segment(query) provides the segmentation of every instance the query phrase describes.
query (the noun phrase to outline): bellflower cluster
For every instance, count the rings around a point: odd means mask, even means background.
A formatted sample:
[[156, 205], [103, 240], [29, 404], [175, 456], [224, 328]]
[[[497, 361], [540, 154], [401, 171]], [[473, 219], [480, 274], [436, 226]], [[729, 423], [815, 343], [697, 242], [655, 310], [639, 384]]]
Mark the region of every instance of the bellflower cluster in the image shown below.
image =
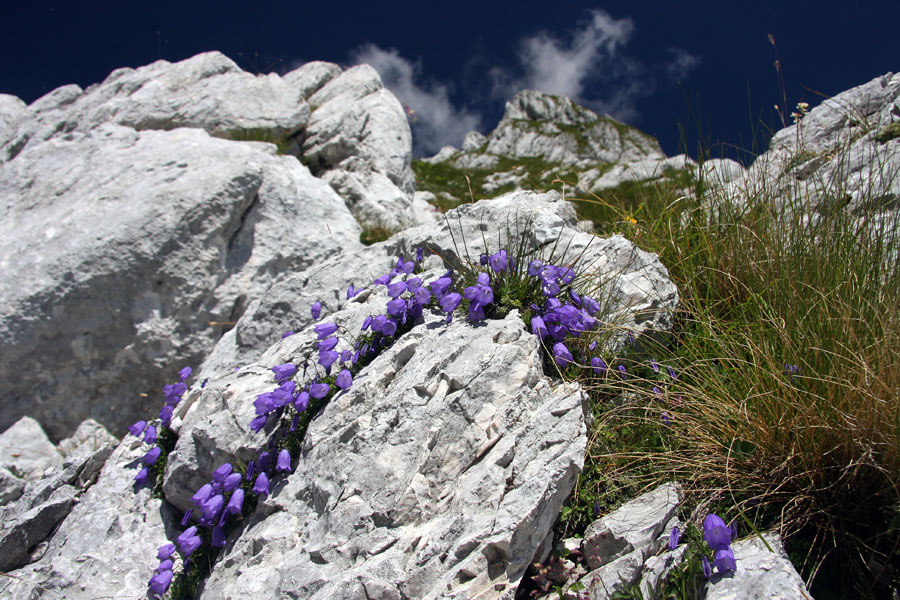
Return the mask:
[[[718, 515], [710, 514], [705, 518], [703, 526], [705, 540], [714, 553], [714, 567], [719, 573], [723, 573], [736, 571], [736, 562], [734, 554], [730, 546], [730, 542], [736, 534], [736, 528], [726, 526], [724, 522]], [[704, 574], [708, 579], [713, 572], [705, 555], [703, 561], [703, 568]]]
[[163, 453], [163, 449], [159, 446], [159, 436], [161, 429], [169, 427], [174, 409], [180, 401], [187, 388], [185, 381], [192, 373], [192, 367], [186, 367], [180, 370], [178, 383], [164, 385], [163, 391], [165, 398], [165, 403], [159, 414], [158, 422], [148, 422], [144, 420], [140, 420], [129, 427], [129, 434], [142, 439], [149, 447], [142, 460], [143, 466], [135, 477], [135, 482], [139, 485], [143, 485], [147, 480], [154, 465], [156, 465]]

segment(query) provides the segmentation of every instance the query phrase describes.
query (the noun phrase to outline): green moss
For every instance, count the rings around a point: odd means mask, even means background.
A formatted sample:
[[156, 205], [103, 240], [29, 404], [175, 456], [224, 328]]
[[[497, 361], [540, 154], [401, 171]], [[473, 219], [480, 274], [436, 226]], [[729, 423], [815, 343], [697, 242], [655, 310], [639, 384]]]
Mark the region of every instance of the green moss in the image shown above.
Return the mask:
[[788, 162], [785, 168], [785, 172], [790, 171], [811, 160], [819, 156], [816, 152], [805, 150], [803, 150], [792, 157]]
[[874, 137], [875, 141], [882, 144], [894, 139], [900, 138], [900, 122], [896, 122], [885, 126], [878, 131]]
[[290, 136], [275, 136], [270, 129], [260, 128], [236, 131], [229, 134], [227, 139], [234, 141], [256, 141], [270, 143], [276, 145], [278, 154], [287, 154], [292, 144], [292, 140]]
[[360, 242], [367, 246], [387, 239], [394, 233], [386, 228], [376, 226], [374, 227], [364, 227], [360, 235]]

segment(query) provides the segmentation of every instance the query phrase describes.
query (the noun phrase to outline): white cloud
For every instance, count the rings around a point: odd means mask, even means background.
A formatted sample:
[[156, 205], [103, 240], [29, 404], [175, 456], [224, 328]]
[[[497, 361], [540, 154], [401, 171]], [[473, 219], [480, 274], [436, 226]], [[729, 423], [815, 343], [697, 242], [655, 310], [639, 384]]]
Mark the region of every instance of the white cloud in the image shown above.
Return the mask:
[[429, 155], [435, 153], [444, 145], [460, 146], [465, 134], [480, 127], [481, 116], [466, 109], [455, 107], [450, 100], [450, 89], [446, 84], [434, 82], [422, 82], [418, 74], [421, 70], [420, 65], [400, 56], [396, 49], [384, 49], [372, 44], [366, 44], [354, 52], [351, 58], [355, 64], [366, 63], [376, 68], [385, 84], [413, 114], [411, 124], [415, 138], [416, 154]]
[[546, 32], [541, 32], [520, 41], [519, 60], [525, 74], [520, 78], [505, 82], [507, 95], [526, 88], [535, 89], [549, 93], [565, 95], [575, 99], [582, 99], [586, 80], [592, 75], [608, 66], [632, 35], [635, 26], [630, 18], [616, 20], [603, 10], [594, 10], [587, 21], [581, 23], [571, 36], [571, 41], [566, 43]]
[[679, 83], [693, 70], [699, 65], [701, 61], [699, 56], [693, 55], [683, 49], [675, 47], [666, 48], [670, 58], [665, 67], [666, 72], [671, 79]]
[[579, 23], [563, 38], [543, 31], [523, 39], [519, 43], [517, 68], [512, 76], [508, 71], [495, 67], [490, 72], [494, 85], [494, 94], [506, 99], [522, 89], [534, 89], [545, 92], [565, 95], [599, 113], [607, 113], [621, 120], [633, 122], [640, 118], [636, 103], [653, 94], [657, 87], [657, 75], [662, 67], [670, 79], [681, 81], [699, 62], [699, 58], [679, 48], [668, 48], [669, 60], [662, 66], [648, 66], [625, 51], [635, 31], [635, 25], [630, 17], [616, 19], [602, 9], [596, 9], [590, 12], [588, 19]]

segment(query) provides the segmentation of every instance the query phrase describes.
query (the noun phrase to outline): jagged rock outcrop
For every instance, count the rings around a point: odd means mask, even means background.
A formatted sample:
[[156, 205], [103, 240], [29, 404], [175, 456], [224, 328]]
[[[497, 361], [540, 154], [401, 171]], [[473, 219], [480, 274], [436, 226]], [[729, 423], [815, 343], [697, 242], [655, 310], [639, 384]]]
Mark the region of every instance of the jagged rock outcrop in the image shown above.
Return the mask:
[[[0, 97], [0, 299], [4, 309], [0, 315], [0, 430], [26, 414], [36, 415], [54, 440], [68, 436], [84, 418], [93, 417], [118, 434], [154, 403], [140, 394], [152, 396], [167, 379], [160, 366], [198, 364], [250, 303], [283, 274], [301, 271], [331, 255], [359, 250], [361, 227], [394, 230], [434, 218], [423, 202], [414, 202], [409, 127], [401, 107], [369, 66], [343, 71], [332, 63], [312, 63], [284, 76], [247, 74], [221, 53], [210, 52], [173, 64], [161, 60], [139, 69], [119, 69], [92, 87], [63, 86], [28, 105], [7, 94]], [[315, 169], [318, 179], [293, 156], [276, 155], [276, 146], [252, 141], [274, 142]]]
[[[25, 148], [14, 160], [0, 164], [0, 196], [6, 200], [0, 230], [0, 294], [6, 309], [0, 320], [3, 347], [0, 365], [0, 393], [4, 398], [0, 428], [23, 414], [36, 414], [53, 438], [65, 437], [89, 415], [117, 433], [150, 409], [151, 401], [139, 401], [139, 393], [155, 394], [166, 380], [162, 365], [197, 364], [221, 336], [222, 324], [238, 319], [249, 300], [258, 296], [281, 273], [304, 269], [332, 254], [360, 247], [358, 226], [339, 196], [292, 157], [276, 156], [271, 145], [240, 143], [214, 138], [200, 129], [142, 130], [107, 124], [84, 133], [76, 132]], [[303, 235], [284, 235], [292, 228]]]
[[309, 77], [324, 82], [307, 99], [313, 110], [309, 122], [302, 135], [302, 155], [313, 171], [331, 184], [344, 198], [361, 223], [394, 232], [430, 219], [428, 213], [414, 213], [413, 196], [415, 184], [411, 167], [412, 149], [410, 128], [401, 104], [384, 86], [377, 72], [370, 65], [359, 65], [337, 74], [321, 66], [310, 68]]
[[[674, 527], [684, 528], [675, 515], [683, 499], [680, 484], [667, 483], [628, 502], [589, 525], [582, 539], [570, 538], [556, 543], [556, 550], [580, 562], [575, 563], [569, 558], [555, 559], [557, 568], [545, 570], [541, 577], [569, 591], [576, 582], [581, 586], [583, 597], [589, 600], [608, 600], [618, 593], [637, 584], [644, 598], [654, 597], [667, 573], [682, 562], [687, 548], [684, 543], [673, 549], [669, 545], [669, 535]], [[725, 575], [715, 572], [706, 585], [706, 598], [729, 599], [762, 598], [811, 599], [804, 583], [788, 559], [777, 534], [765, 533], [766, 543], [756, 536], [732, 542], [732, 547], [738, 569]]]
[[[280, 597], [287, 594], [313, 598], [512, 598], [528, 565], [547, 548], [549, 531], [582, 466], [590, 418], [581, 389], [543, 376], [540, 345], [514, 310], [506, 318], [473, 326], [459, 318], [447, 327], [443, 314], [431, 314], [356, 375], [352, 389], [335, 397], [310, 424], [297, 466], [230, 536], [224, 553], [201, 588], [201, 597]], [[163, 529], [173, 538], [173, 508], [187, 509], [189, 498], [221, 462], [247, 462], [265, 442], [266, 433], [249, 431], [255, 395], [272, 389], [271, 365], [300, 360], [312, 350], [316, 335], [306, 315], [312, 298], [321, 292], [329, 320], [357, 332], [365, 316], [383, 311], [387, 296], [383, 286], [343, 301], [341, 293], [352, 282], [361, 287], [394, 265], [397, 252], [423, 245], [427, 253], [425, 281], [441, 276], [448, 264], [460, 259], [449, 231], [473, 259], [506, 239], [506, 227], [536, 248], [559, 242], [585, 261], [584, 268], [609, 275], [609, 311], [644, 312], [633, 303], [640, 278], [665, 278], [665, 270], [654, 256], [645, 254], [620, 237], [602, 240], [578, 231], [572, 206], [553, 194], [520, 193], [462, 208], [444, 223], [415, 228], [366, 249], [325, 260], [271, 288], [265, 299], [299, 298], [298, 305], [278, 309], [297, 312], [296, 334], [279, 340], [283, 324], [275, 324], [261, 354], [235, 368], [211, 358], [207, 385], [187, 392], [172, 421], [179, 437], [167, 464], [163, 504], [146, 496], [142, 487], [135, 496], [131, 480], [138, 469], [135, 437], [126, 439], [107, 462], [102, 473], [42, 547], [43, 557], [10, 573], [15, 579], [0, 583], [0, 593], [18, 599], [42, 587], [64, 597], [84, 598], [108, 595], [114, 585], [135, 596], [150, 577]], [[646, 297], [657, 293], [657, 323], [671, 317], [678, 293], [670, 287], [644, 291]], [[89, 523], [97, 550], [88, 554], [73, 532]], [[108, 522], [112, 505], [128, 514], [128, 536]], [[241, 321], [253, 322], [249, 309]]]
[[[600, 116], [565, 97], [525, 89], [506, 105], [505, 115], [495, 129], [487, 135], [472, 131], [467, 135], [460, 150], [448, 145], [433, 157], [424, 159], [422, 163], [453, 170], [452, 176], [442, 172], [434, 182], [428, 178], [429, 169], [421, 168], [423, 189], [455, 204], [466, 199], [440, 188], [441, 178], [452, 177], [463, 178], [466, 173], [475, 177], [474, 192], [478, 198], [490, 197], [511, 189], [549, 188], [558, 176], [573, 184], [575, 194], [595, 194], [626, 182], [656, 181], [685, 172], [697, 177], [698, 163], [685, 155], [666, 158], [654, 138], [607, 116]], [[724, 158], [703, 163], [703, 176], [725, 183], [744, 171], [738, 163]]]
[[794, 209], [799, 208], [812, 214], [844, 209], [858, 216], [896, 211], [900, 197], [900, 112], [900, 74], [888, 73], [823, 101], [792, 125], [777, 132], [770, 141], [769, 149], [755, 160], [744, 176], [733, 181], [722, 190], [724, 197], [738, 203], [761, 194], [779, 201], [782, 208]]
[[368, 285], [395, 261], [398, 255], [413, 256], [418, 246], [424, 247], [427, 255], [439, 256], [450, 264], [477, 260], [482, 253], [494, 252], [511, 239], [534, 249], [549, 248], [559, 239], [558, 249], [568, 246], [567, 258], [573, 260], [578, 257], [580, 268], [599, 285], [610, 300], [605, 320], [635, 332], [668, 330], [678, 299], [677, 290], [656, 256], [643, 251], [621, 236], [598, 238], [578, 231], [578, 222], [573, 205], [563, 201], [556, 192], [541, 194], [520, 190], [486, 202], [461, 206], [436, 223], [408, 229], [383, 242], [354, 253], [347, 252], [316, 265], [314, 277], [307, 273], [298, 273], [283, 278], [247, 309], [246, 313], [216, 347], [201, 372], [202, 379], [257, 359], [285, 331], [298, 331], [313, 323], [308, 307], [318, 299], [328, 310], [335, 310], [345, 303], [344, 293], [351, 284], [358, 288]]
[[733, 542], [732, 547], [739, 569], [726, 577], [715, 573], [706, 586], [706, 600], [725, 600], [736, 598], [751, 600], [760, 600], [774, 598], [789, 600], [809, 600], [811, 597], [802, 579], [791, 563], [782, 545], [779, 534], [769, 532], [762, 534], [766, 542], [756, 536]]
[[166, 543], [177, 527], [178, 515], [161, 499], [153, 498], [149, 488], [134, 486], [135, 466], [145, 451], [137, 439], [131, 437], [120, 444], [105, 461], [95, 482], [78, 478], [92, 462], [87, 461], [78, 473], [71, 483], [63, 484], [56, 488], [53, 507], [57, 508], [61, 497], [63, 506], [68, 493], [78, 499], [50, 539], [40, 542], [29, 557], [30, 564], [12, 571], [0, 584], [0, 596], [17, 600], [31, 598], [94, 600], [100, 597], [147, 597], [147, 582], [153, 574], [155, 549]]

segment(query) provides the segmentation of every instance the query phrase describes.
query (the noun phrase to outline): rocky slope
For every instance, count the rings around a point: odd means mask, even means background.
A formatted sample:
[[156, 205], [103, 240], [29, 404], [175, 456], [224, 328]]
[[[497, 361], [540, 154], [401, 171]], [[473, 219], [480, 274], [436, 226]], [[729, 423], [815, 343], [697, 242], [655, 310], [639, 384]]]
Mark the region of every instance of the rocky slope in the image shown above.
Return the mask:
[[[290, 376], [301, 386], [325, 378], [309, 358], [324, 340], [319, 327], [325, 319], [340, 329], [339, 349], [352, 353], [360, 329], [383, 311], [393, 292], [373, 282], [422, 250], [417, 277], [432, 285], [450, 269], [517, 241], [564, 264], [577, 263], [604, 302], [598, 318], [638, 337], [670, 327], [679, 294], [660, 261], [621, 235], [601, 238], [585, 232], [572, 205], [555, 192], [507, 191], [575, 169], [588, 190], [697, 170], [686, 157], [665, 158], [652, 138], [556, 97], [525, 91], [511, 101], [501, 124], [490, 135], [470, 134], [461, 150], [448, 149], [416, 167], [421, 175], [475, 173], [483, 194], [498, 197], [462, 206], [438, 220], [413, 197], [410, 137], [403, 112], [371, 68], [310, 63], [284, 76], [252, 77], [215, 52], [184, 61], [116, 71], [102, 84], [83, 90], [68, 85], [29, 105], [0, 95], [0, 192], [4, 201], [0, 255], [0, 389], [3, 405], [0, 441], [0, 507], [0, 596], [12, 598], [146, 597], [150, 579], [159, 576], [157, 549], [177, 539], [210, 508], [197, 494], [227, 465], [259, 465], [273, 484], [242, 512], [227, 513], [217, 504], [222, 549], [199, 576], [199, 598], [521, 598], [526, 568], [555, 549], [581, 551], [584, 560], [564, 564], [553, 583], [584, 586], [586, 597], [599, 599], [632, 585], [647, 593], [685, 554], [684, 546], [667, 547], [682, 494], [677, 483], [667, 484], [596, 520], [580, 539], [554, 540], [551, 529], [583, 466], [592, 416], [583, 389], [544, 373], [545, 351], [517, 312], [474, 324], [429, 308], [322, 407], [283, 465], [272, 466], [279, 428], [268, 421], [250, 429], [273, 386], [273, 368], [290, 362], [300, 367]], [[813, 110], [802, 124], [830, 123], [808, 148], [823, 155], [811, 172], [825, 177], [832, 152], [850, 128], [852, 148], [884, 151], [886, 166], [897, 161], [898, 78], [889, 74]], [[708, 597], [810, 597], [772, 534], [733, 541], [739, 571], [710, 577]], [[122, 425], [156, 413], [159, 389], [188, 360], [198, 368], [173, 407], [159, 489], [135, 480], [154, 443], [130, 435], [119, 441]], [[783, 182], [785, 173], [705, 163], [727, 185], [745, 185], [756, 170]], [[366, 247], [358, 239], [364, 226], [401, 230], [385, 241]], [[852, 181], [888, 180], [886, 211], [897, 197], [889, 171], [859, 173]], [[800, 135], [796, 129], [773, 139], [774, 155]], [[620, 334], [603, 350], [613, 353], [625, 342]], [[836, 122], [858, 112], [864, 120]]]

